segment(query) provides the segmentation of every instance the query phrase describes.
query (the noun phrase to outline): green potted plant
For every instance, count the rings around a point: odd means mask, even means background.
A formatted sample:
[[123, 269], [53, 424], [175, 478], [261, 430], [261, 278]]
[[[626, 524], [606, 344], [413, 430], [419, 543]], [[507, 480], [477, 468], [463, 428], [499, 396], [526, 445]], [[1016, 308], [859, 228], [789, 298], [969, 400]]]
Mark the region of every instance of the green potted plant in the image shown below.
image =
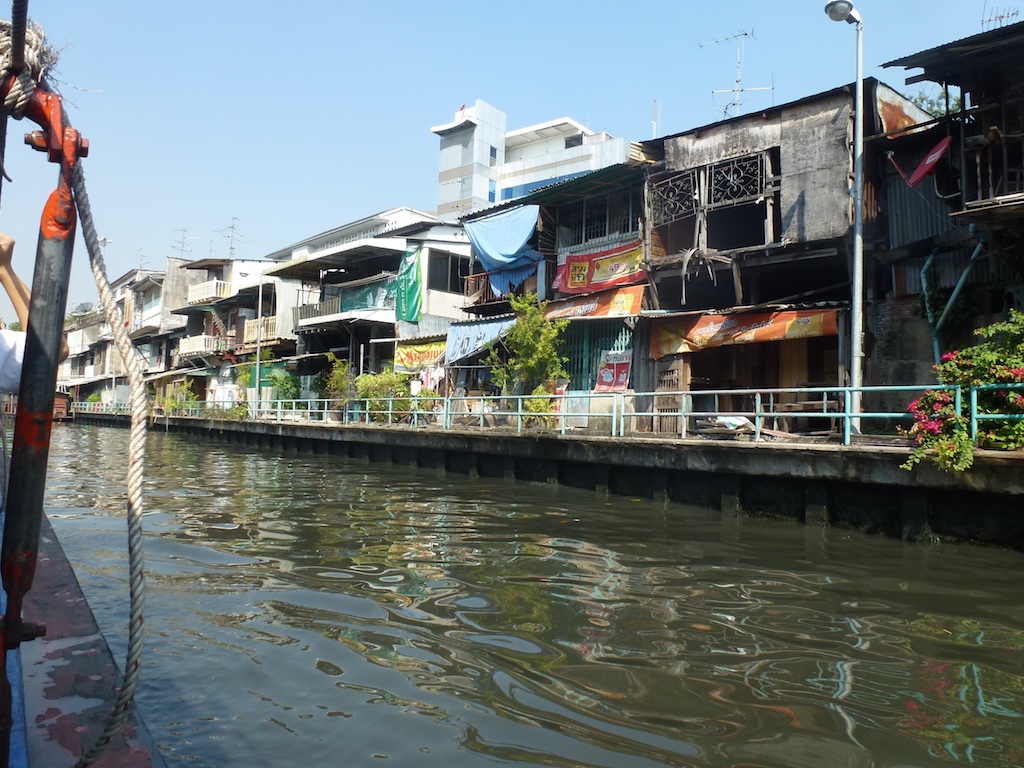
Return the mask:
[[321, 375], [318, 387], [324, 397], [330, 401], [329, 415], [334, 420], [342, 420], [342, 409], [353, 396], [355, 378], [352, 374], [350, 360], [340, 358], [328, 351], [327, 356], [330, 367]]

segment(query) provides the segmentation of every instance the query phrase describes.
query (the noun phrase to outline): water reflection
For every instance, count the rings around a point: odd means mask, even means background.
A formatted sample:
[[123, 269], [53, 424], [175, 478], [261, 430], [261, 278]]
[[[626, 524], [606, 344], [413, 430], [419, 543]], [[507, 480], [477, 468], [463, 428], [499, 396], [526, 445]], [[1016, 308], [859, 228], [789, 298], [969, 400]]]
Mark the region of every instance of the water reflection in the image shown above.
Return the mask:
[[[1017, 553], [957, 546], [906, 547], [886, 539], [759, 521], [724, 522], [714, 512], [539, 486], [440, 478], [435, 473], [307, 455], [280, 456], [154, 434], [150, 436], [147, 493], [148, 635], [140, 708], [172, 766], [287, 763], [300, 753], [305, 764], [394, 765], [717, 766], [845, 766], [1016, 765], [1024, 763], [1024, 615], [1018, 599], [1022, 560]], [[123, 507], [124, 443], [119, 431], [77, 426], [55, 430], [49, 498], [55, 525], [114, 644], [123, 642], [125, 569], [115, 517]]]

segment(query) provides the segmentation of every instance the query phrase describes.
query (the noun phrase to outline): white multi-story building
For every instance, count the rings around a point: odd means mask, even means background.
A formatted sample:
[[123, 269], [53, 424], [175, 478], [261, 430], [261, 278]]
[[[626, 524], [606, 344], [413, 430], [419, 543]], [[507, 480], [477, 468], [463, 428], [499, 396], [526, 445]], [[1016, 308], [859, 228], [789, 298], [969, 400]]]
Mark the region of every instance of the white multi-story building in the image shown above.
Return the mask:
[[460, 108], [452, 121], [430, 129], [440, 137], [438, 215], [464, 215], [488, 206], [513, 200], [539, 188], [626, 161], [629, 156], [630, 144], [627, 140], [592, 131], [575, 120], [565, 117], [507, 132], [505, 113], [482, 100], [477, 100], [473, 106]]

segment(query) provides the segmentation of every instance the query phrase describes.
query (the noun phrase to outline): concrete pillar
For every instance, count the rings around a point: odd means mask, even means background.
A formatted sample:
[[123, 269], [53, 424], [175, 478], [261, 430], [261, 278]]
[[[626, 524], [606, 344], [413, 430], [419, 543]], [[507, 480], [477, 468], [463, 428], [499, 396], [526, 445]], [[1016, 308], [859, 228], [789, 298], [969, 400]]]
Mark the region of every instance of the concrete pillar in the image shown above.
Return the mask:
[[604, 464], [599, 464], [594, 466], [594, 490], [597, 495], [602, 498], [607, 498], [610, 494], [610, 471], [608, 465]]
[[829, 524], [829, 518], [827, 502], [827, 489], [823, 483], [813, 482], [806, 482], [804, 490], [805, 494], [804, 505], [804, 524], [824, 527]]
[[652, 502], [659, 503], [664, 505], [669, 502], [668, 481], [666, 472], [662, 470], [651, 470]]
[[742, 512], [742, 507], [739, 490], [739, 480], [737, 476], [730, 473], [721, 475], [720, 488], [720, 509], [723, 519], [739, 517]]
[[933, 538], [928, 521], [928, 502], [925, 493], [920, 490], [912, 488], [901, 488], [900, 495], [901, 531], [903, 540], [912, 542], [931, 541]]

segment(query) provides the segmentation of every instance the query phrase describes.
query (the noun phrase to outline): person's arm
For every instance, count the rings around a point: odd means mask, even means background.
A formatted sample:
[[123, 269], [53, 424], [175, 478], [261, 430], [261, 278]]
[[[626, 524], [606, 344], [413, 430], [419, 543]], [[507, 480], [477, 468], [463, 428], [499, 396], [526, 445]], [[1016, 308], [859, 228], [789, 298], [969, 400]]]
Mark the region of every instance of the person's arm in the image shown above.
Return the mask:
[[[19, 322], [23, 331], [27, 331], [30, 299], [30, 292], [28, 287], [14, 271], [12, 263], [15, 243], [14, 239], [4, 233], [0, 233], [0, 283], [14, 307]], [[67, 357], [69, 353], [66, 335], [62, 335], [58, 363], [62, 363]]]
[[5, 233], [0, 233], [0, 283], [12, 303], [19, 322], [23, 331], [27, 330], [30, 293], [27, 286], [14, 271], [12, 264], [15, 241]]

